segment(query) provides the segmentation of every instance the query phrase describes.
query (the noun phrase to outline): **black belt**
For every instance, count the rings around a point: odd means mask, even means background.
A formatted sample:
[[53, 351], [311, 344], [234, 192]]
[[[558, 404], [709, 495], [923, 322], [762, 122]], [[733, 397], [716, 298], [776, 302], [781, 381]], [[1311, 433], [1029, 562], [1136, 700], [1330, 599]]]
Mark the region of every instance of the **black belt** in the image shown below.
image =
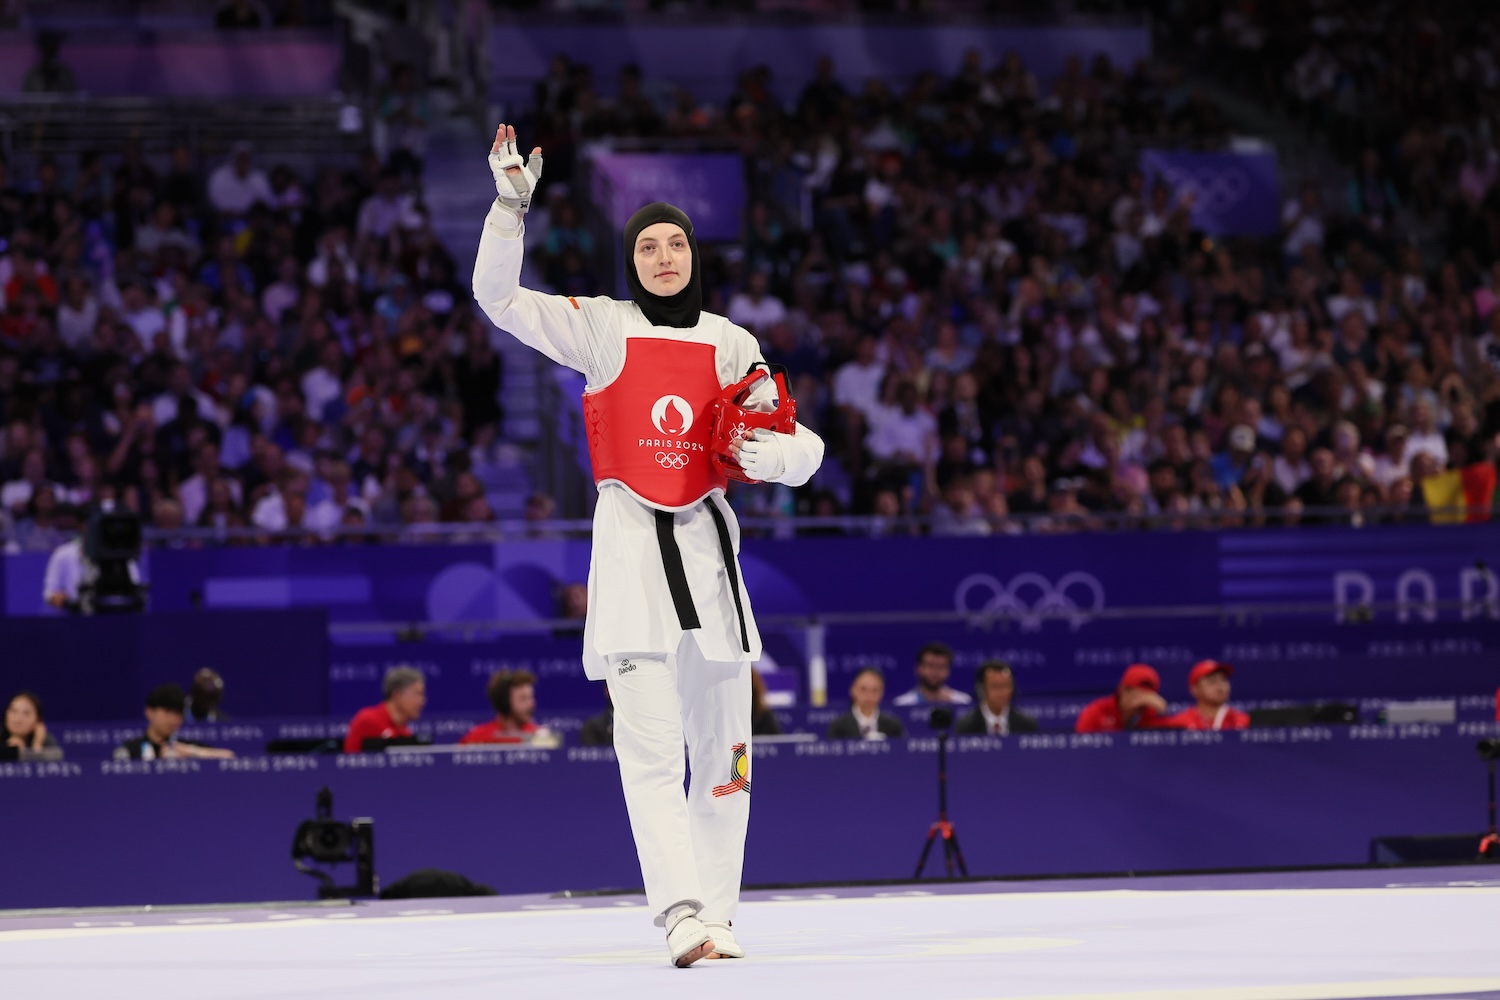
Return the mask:
[[[674, 534], [674, 512], [655, 509], [655, 516], [658, 540], [668, 586], [681, 628], [685, 631], [701, 628], [701, 623], [690, 593], [681, 553]], [[715, 524], [738, 618], [742, 648], [746, 652], [750, 651], [747, 625], [740, 593], [737, 565], [726, 519], [715, 501], [710, 497], [705, 500]]]

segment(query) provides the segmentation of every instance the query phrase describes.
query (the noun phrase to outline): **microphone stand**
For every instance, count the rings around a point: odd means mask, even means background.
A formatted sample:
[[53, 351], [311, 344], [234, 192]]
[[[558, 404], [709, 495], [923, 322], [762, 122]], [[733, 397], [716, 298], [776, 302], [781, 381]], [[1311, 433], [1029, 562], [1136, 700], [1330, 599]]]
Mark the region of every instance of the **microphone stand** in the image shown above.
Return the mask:
[[941, 836], [947, 877], [951, 879], [955, 877], [955, 863], [959, 874], [968, 878], [967, 868], [958, 843], [955, 829], [947, 814], [947, 790], [946, 751], [949, 734], [948, 729], [952, 722], [952, 711], [945, 707], [933, 708], [930, 718], [931, 727], [938, 731], [938, 820], [931, 825], [923, 848], [920, 855], [914, 878], [920, 879], [935, 841]]

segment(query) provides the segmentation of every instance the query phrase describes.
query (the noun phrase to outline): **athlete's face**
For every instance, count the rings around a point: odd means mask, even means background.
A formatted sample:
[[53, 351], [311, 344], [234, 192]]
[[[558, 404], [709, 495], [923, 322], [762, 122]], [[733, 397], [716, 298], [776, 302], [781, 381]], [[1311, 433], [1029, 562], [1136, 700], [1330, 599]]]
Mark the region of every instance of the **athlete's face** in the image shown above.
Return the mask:
[[680, 226], [663, 221], [647, 227], [637, 235], [634, 252], [635, 265], [642, 285], [649, 293], [664, 297], [674, 295], [687, 286], [692, 274], [693, 259], [687, 238]]

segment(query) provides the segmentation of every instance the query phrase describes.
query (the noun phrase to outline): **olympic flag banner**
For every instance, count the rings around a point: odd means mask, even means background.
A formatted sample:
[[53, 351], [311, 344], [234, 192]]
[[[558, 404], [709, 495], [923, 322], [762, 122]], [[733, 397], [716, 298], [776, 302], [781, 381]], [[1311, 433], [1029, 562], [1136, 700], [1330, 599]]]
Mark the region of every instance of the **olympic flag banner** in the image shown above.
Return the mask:
[[1187, 196], [1192, 199], [1191, 214], [1194, 227], [1211, 236], [1248, 235], [1271, 235], [1279, 228], [1280, 191], [1276, 156], [1271, 153], [1188, 153], [1160, 150], [1146, 150], [1141, 153], [1140, 164], [1149, 190], [1159, 179], [1170, 188], [1174, 202]]

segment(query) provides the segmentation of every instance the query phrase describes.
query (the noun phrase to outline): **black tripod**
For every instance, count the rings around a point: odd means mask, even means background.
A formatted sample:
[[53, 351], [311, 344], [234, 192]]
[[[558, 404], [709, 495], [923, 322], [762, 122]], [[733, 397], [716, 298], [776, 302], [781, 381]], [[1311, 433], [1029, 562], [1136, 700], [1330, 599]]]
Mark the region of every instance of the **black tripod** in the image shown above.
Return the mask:
[[946, 748], [953, 717], [950, 708], [939, 707], [933, 709], [930, 719], [931, 727], [938, 731], [938, 820], [931, 825], [913, 878], [920, 879], [935, 841], [941, 836], [946, 870], [950, 879], [955, 877], [955, 864], [960, 875], [968, 877], [967, 869], [957, 840], [956, 831], [947, 814]]

